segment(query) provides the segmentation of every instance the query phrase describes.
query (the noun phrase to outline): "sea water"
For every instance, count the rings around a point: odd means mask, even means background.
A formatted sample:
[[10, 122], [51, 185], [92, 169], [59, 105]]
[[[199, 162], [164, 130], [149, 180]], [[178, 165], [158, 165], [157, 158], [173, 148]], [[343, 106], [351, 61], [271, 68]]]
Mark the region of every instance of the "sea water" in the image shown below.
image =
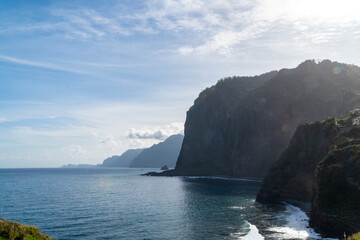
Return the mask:
[[308, 217], [298, 208], [284, 204], [260, 204], [254, 201], [261, 184], [260, 182], [246, 179], [201, 178], [171, 177], [147, 177], [139, 175], [155, 169], [105, 168], [71, 169], [61, 168], [55, 169], [0, 169], [0, 218], [37, 226], [42, 231], [55, 239], [64, 240], [93, 239], [321, 239], [320, 235], [308, 227]]

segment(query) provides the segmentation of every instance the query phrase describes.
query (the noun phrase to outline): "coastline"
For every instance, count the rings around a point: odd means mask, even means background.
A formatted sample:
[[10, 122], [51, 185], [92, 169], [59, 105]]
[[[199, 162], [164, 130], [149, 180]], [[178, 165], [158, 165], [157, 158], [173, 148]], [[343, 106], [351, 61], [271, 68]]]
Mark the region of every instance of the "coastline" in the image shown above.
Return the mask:
[[209, 175], [185, 175], [177, 174], [174, 168], [173, 170], [169, 170], [161, 172], [148, 172], [140, 175], [142, 176], [146, 176], [163, 177], [182, 177], [190, 179], [212, 179], [223, 180], [240, 181], [257, 182], [262, 184], [263, 180], [259, 178], [241, 177], [234, 177], [222, 175], [213, 175], [215, 176]]

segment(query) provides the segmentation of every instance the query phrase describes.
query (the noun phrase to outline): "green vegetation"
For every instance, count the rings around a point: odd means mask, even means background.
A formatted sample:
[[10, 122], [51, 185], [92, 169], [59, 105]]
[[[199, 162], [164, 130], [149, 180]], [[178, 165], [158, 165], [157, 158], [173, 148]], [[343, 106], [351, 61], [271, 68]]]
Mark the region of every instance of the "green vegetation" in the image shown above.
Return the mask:
[[339, 127], [342, 128], [351, 127], [352, 125], [352, 119], [353, 119], [360, 116], [358, 112], [349, 112], [343, 115], [342, 115], [335, 119]]
[[[360, 223], [360, 190], [359, 192], [360, 170], [359, 168], [360, 164], [360, 127], [352, 127], [349, 131], [343, 132], [332, 147], [332, 148], [319, 164], [316, 170], [317, 182], [317, 194], [314, 203], [324, 217], [325, 215], [328, 221], [340, 221], [349, 226], [356, 226]], [[351, 228], [354, 229], [358, 229], [355, 227]]]
[[355, 233], [357, 234], [354, 234], [350, 236], [345, 239], [342, 240], [360, 240], [360, 233]]
[[49, 236], [42, 234], [37, 227], [31, 226], [22, 225], [22, 224], [15, 222], [11, 222], [4, 220], [0, 219], [0, 240], [52, 240]]

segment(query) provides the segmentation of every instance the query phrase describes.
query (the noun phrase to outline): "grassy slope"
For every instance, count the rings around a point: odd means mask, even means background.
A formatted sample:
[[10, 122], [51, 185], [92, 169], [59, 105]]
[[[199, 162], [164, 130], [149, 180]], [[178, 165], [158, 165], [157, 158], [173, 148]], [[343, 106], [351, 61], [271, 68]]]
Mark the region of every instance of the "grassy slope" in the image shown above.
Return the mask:
[[347, 240], [360, 240], [360, 233], [356, 233], [358, 234], [353, 234], [353, 235], [347, 238]]
[[51, 240], [51, 238], [41, 233], [37, 227], [31, 226], [22, 225], [22, 224], [15, 222], [11, 222], [1, 219], [0, 220], [0, 240], [15, 240], [19, 239], [26, 240]]

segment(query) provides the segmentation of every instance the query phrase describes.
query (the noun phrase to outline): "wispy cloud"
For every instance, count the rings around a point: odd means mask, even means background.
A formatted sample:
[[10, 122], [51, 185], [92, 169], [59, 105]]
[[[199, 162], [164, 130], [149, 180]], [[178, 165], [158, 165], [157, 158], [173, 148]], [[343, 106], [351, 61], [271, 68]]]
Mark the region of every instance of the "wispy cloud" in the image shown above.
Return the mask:
[[24, 26], [13, 26], [16, 31], [43, 31], [74, 40], [86, 40], [93, 39], [104, 40], [115, 39], [140, 34], [174, 34], [178, 37], [173, 50], [182, 55], [210, 54], [214, 53], [224, 55], [232, 54], [234, 49], [242, 43], [250, 41], [266, 36], [276, 34], [280, 37], [291, 41], [298, 37], [316, 44], [327, 42], [338, 38], [345, 32], [351, 32], [355, 26], [360, 26], [360, 16], [358, 12], [360, 4], [357, 0], [345, 0], [340, 4], [334, 0], [320, 0], [316, 1], [306, 0], [301, 1], [291, 0], [260, 0], [254, 1], [216, 0], [212, 1], [200, 0], [149, 0], [144, 2], [142, 8], [123, 11], [121, 3], [103, 7], [112, 9], [101, 11], [97, 9], [81, 7], [65, 8], [58, 5], [49, 11], [55, 17], [49, 22], [37, 22]]
[[22, 65], [28, 66], [37, 67], [45, 69], [60, 71], [71, 72], [69, 73], [86, 74], [90, 74], [87, 72], [81, 71], [79, 70], [66, 67], [52, 63], [40, 62], [22, 59], [8, 56], [2, 55], [0, 55], [0, 61], [3, 61], [17, 64]]
[[10, 121], [5, 118], [0, 117], [0, 123], [8, 122]]
[[79, 9], [74, 10], [62, 9], [55, 9], [51, 11], [53, 15], [60, 18], [63, 22], [63, 26], [66, 26], [66, 36], [69, 38], [85, 38], [83, 39], [92, 38], [96, 38], [100, 39], [110, 34], [113, 35], [119, 34], [124, 35], [130, 34], [118, 24], [116, 20], [102, 16], [94, 10], [88, 9], [79, 10]]
[[[352, 33], [355, 26], [360, 27], [360, 18], [355, 9], [359, 9], [360, 5], [357, 1], [349, 0], [340, 5], [335, 1], [315, 1], [306, 0], [302, 1], [284, 0], [260, 0], [248, 5], [248, 8], [238, 12], [239, 3], [227, 1], [227, 5], [232, 6], [225, 14], [217, 18], [221, 20], [214, 23], [207, 22], [207, 32], [203, 32], [203, 41], [199, 44], [183, 46], [178, 48], [178, 52], [183, 55], [187, 55], [217, 53], [224, 55], [231, 54], [233, 49], [239, 44], [265, 36], [278, 35], [281, 39], [277, 40], [284, 41], [285, 39], [292, 40], [300, 38], [304, 41], [309, 41], [312, 43], [318, 44], [335, 40], [347, 32]], [[204, 9], [198, 11], [208, 12], [210, 7], [204, 6]]]
[[72, 64], [88, 66], [92, 67], [107, 68], [129, 68], [142, 66], [142, 64], [122, 64], [104, 63], [94, 62], [76, 61], [64, 61], [65, 63]]

